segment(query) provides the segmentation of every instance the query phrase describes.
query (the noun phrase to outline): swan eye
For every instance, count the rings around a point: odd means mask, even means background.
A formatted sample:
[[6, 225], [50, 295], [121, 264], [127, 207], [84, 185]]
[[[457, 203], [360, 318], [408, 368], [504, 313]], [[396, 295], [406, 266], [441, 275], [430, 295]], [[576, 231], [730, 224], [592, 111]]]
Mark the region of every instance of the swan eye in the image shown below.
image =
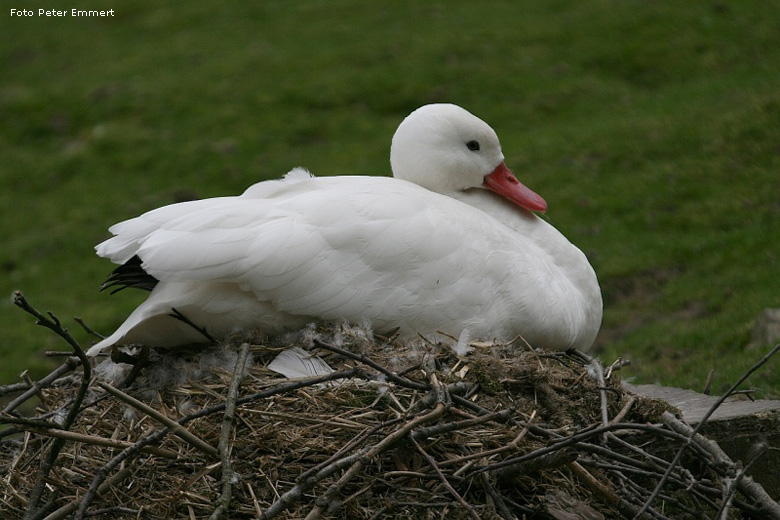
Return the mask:
[[479, 151], [480, 147], [479, 142], [475, 140], [472, 140], [466, 143], [466, 145], [470, 151]]

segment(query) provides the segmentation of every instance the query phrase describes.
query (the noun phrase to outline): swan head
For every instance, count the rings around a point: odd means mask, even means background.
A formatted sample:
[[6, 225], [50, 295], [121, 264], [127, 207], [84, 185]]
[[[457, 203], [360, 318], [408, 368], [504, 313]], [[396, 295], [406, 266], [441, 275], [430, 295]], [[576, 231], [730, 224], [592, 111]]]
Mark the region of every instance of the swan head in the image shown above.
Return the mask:
[[391, 165], [394, 177], [418, 184], [432, 191], [447, 195], [473, 189], [487, 189], [497, 193], [529, 211], [545, 211], [547, 206], [542, 197], [523, 185], [506, 166], [498, 137], [488, 124], [459, 106], [452, 104], [429, 104], [415, 110], [400, 124], [392, 140], [391, 153]]

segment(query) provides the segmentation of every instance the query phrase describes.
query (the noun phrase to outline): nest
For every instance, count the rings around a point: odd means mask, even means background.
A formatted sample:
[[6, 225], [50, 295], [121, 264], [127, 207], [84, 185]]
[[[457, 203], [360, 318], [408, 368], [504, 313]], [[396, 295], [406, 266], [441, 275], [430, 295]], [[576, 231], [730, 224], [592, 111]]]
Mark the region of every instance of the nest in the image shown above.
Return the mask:
[[[668, 404], [628, 393], [621, 387], [618, 370], [604, 369], [580, 354], [543, 352], [520, 345], [477, 345], [467, 356], [456, 356], [449, 346], [422, 341], [404, 345], [378, 340], [362, 329], [343, 326], [309, 331], [279, 343], [238, 338], [205, 352], [157, 358], [126, 387], [97, 379], [72, 356], [39, 390], [40, 402], [34, 419], [6, 412], [1, 417], [7, 428], [0, 431], [0, 509], [11, 518], [85, 518], [263, 518], [363, 518], [472, 518], [690, 518], [751, 516], [777, 518], [777, 505], [713, 444], [677, 418]], [[292, 381], [266, 368], [269, 362], [291, 343], [302, 346], [334, 368], [334, 372]]]

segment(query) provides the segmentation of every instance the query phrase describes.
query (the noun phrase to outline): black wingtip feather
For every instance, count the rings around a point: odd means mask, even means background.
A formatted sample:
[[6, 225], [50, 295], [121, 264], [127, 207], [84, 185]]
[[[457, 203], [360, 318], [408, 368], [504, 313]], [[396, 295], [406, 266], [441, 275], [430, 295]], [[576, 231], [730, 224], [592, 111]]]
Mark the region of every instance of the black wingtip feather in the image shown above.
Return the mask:
[[113, 288], [110, 294], [114, 294], [129, 287], [151, 291], [158, 284], [158, 279], [147, 273], [142, 266], [142, 260], [136, 255], [129, 260], [112, 271], [107, 279], [101, 286], [100, 290], [103, 291]]

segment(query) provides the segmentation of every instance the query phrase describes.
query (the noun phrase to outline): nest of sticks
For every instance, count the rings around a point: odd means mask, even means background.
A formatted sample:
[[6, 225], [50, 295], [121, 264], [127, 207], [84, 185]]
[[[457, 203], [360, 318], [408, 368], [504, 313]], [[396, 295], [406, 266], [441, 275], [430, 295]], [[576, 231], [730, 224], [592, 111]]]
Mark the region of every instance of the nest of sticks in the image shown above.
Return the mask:
[[[7, 518], [192, 518], [324, 518], [512, 519], [517, 518], [780, 518], [780, 507], [712, 442], [678, 418], [668, 404], [628, 393], [620, 384], [618, 364], [605, 368], [577, 352], [542, 352], [521, 344], [478, 345], [466, 356], [457, 357], [449, 346], [423, 341], [400, 345], [348, 325], [321, 327], [276, 342], [240, 336], [200, 353], [161, 354], [126, 380], [127, 370], [97, 374], [80, 347], [54, 317], [40, 315], [17, 293], [17, 303], [69, 342], [74, 352], [62, 366], [6, 404], [0, 422], [0, 509]], [[335, 371], [294, 381], [266, 368], [279, 352], [296, 343], [331, 366]], [[40, 400], [33, 418], [15, 411], [35, 394]]]

